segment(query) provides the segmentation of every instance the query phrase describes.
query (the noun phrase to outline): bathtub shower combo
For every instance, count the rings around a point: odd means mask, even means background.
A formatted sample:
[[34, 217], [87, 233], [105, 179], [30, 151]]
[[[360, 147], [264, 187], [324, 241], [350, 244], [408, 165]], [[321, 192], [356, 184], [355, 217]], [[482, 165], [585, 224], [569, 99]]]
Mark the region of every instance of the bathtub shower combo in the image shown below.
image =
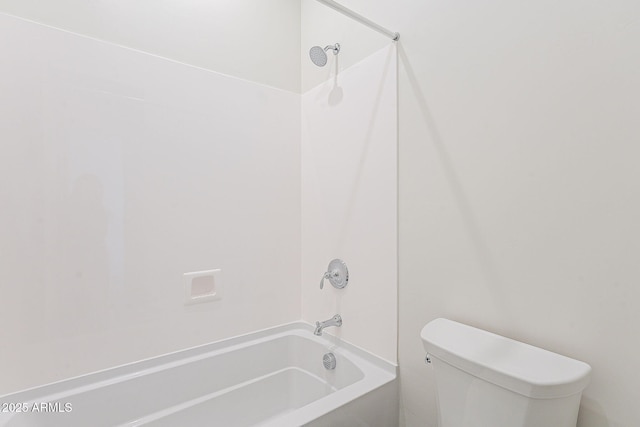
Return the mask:
[[[214, 426], [237, 427], [253, 426], [294, 427], [305, 425], [314, 426], [392, 426], [398, 423], [398, 403], [395, 365], [375, 355], [323, 332], [327, 328], [338, 328], [344, 324], [339, 313], [325, 321], [317, 321], [315, 327], [303, 322], [295, 322], [101, 371], [10, 394], [0, 397], [0, 427], [22, 427], [63, 426], [67, 427], [104, 426]], [[334, 259], [320, 281], [320, 289], [328, 282], [336, 289], [347, 287], [349, 276], [347, 266], [342, 260]], [[400, 35], [388, 30], [330, 0], [318, 1], [397, 41]], [[337, 56], [340, 51], [340, 43], [324, 47], [316, 46], [310, 49], [310, 59], [318, 66], [326, 66], [328, 50]]]

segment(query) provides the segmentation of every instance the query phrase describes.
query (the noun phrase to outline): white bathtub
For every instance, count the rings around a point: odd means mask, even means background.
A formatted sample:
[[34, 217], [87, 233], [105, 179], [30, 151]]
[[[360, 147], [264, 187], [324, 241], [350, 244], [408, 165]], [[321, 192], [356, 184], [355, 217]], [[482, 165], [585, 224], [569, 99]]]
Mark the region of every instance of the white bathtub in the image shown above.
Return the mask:
[[[388, 427], [397, 425], [396, 367], [358, 348], [329, 336], [318, 337], [313, 335], [313, 327], [304, 323], [293, 323], [99, 372], [0, 397], [0, 427], [39, 427], [43, 426], [90, 427], [108, 426], [239, 427], [355, 426]], [[322, 361], [323, 355], [331, 350], [337, 361], [335, 370], [325, 370]]]

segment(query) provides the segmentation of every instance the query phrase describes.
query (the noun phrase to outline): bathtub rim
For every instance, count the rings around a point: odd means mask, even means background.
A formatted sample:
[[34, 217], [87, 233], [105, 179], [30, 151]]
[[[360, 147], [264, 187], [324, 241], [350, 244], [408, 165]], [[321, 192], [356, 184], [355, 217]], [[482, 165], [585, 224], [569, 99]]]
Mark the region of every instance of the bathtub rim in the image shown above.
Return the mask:
[[[347, 357], [363, 371], [364, 378], [304, 407], [315, 406], [318, 411], [327, 404], [334, 409], [364, 394], [363, 387], [371, 391], [397, 378], [397, 365], [355, 345], [328, 333], [318, 336], [313, 335], [314, 327], [305, 321], [295, 321], [207, 343], [80, 375], [10, 393], [0, 396], [0, 401], [18, 398], [23, 402], [39, 401], [43, 398], [54, 400], [136, 378], [140, 376], [214, 356], [218, 353], [233, 351], [234, 347], [242, 348], [252, 343], [256, 344], [274, 339], [280, 336], [296, 335], [330, 348], [335, 352]], [[336, 399], [336, 394], [342, 398], [351, 397], [342, 402]], [[374, 366], [380, 375], [370, 368]], [[324, 405], [316, 405], [323, 401]], [[303, 412], [301, 408], [295, 412]], [[317, 414], [322, 415], [329, 410]]]

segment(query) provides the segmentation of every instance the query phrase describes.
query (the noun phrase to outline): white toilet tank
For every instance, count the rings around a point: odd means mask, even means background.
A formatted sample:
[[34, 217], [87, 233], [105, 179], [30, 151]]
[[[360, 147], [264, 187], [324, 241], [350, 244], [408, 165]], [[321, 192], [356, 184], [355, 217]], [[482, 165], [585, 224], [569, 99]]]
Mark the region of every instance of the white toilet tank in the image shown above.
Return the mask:
[[450, 320], [440, 318], [430, 322], [422, 329], [421, 336], [436, 377], [440, 427], [575, 427], [582, 393], [589, 381], [591, 369], [588, 364], [545, 350]]

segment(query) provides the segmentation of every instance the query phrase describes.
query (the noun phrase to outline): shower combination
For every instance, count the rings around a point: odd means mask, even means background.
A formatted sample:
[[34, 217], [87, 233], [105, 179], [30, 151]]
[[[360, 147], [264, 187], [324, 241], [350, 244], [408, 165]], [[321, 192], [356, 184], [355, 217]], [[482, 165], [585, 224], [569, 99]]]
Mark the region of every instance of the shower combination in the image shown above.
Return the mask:
[[327, 56], [326, 51], [331, 50], [335, 56], [340, 52], [340, 43], [336, 43], [333, 45], [327, 45], [324, 49], [319, 46], [315, 46], [310, 49], [309, 53], [311, 61], [317, 66], [322, 67], [326, 65], [327, 61]]

